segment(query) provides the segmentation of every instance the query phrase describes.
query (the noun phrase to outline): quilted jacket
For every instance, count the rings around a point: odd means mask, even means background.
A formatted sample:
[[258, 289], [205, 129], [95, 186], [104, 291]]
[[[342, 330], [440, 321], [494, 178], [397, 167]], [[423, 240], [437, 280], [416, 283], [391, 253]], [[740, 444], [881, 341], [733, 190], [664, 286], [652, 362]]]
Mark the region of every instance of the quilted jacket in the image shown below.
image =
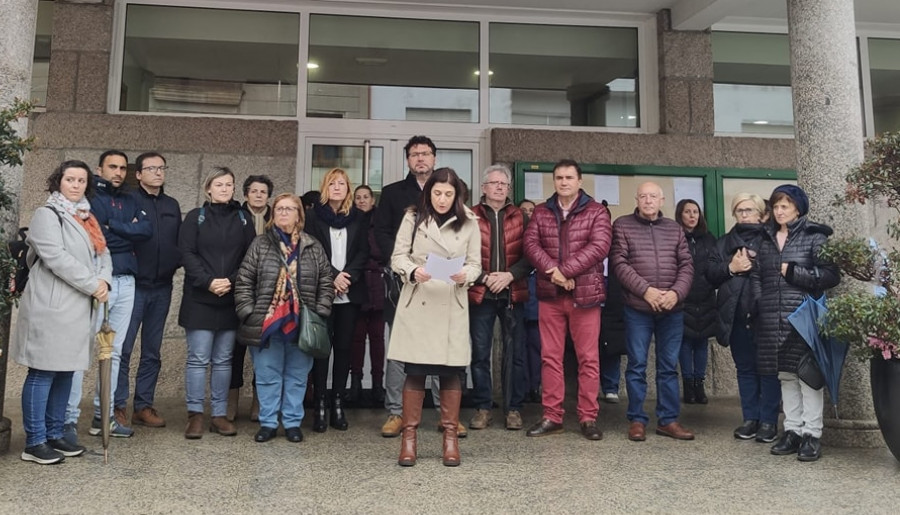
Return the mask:
[[[784, 247], [779, 251], [776, 241], [776, 227], [767, 223], [755, 265], [750, 276], [751, 288], [754, 304], [754, 329], [757, 346], [757, 362], [758, 374], [774, 375], [778, 372], [796, 372], [800, 360], [810, 349], [789, 322], [787, 318], [802, 302], [807, 295], [819, 296], [826, 290], [840, 284], [840, 274], [836, 265], [822, 261], [819, 256], [819, 251], [833, 231], [826, 225], [810, 222], [805, 215], [788, 225], [788, 235]], [[787, 274], [781, 275], [781, 263], [788, 263]]]
[[525, 254], [537, 270], [537, 298], [543, 300], [552, 299], [566, 291], [552, 283], [545, 271], [558, 267], [563, 276], [575, 279], [574, 300], [576, 305], [582, 308], [598, 306], [606, 299], [606, 288], [604, 274], [604, 262], [609, 252], [612, 235], [609, 210], [581, 190], [567, 217], [563, 219], [556, 193], [536, 208], [525, 232]]

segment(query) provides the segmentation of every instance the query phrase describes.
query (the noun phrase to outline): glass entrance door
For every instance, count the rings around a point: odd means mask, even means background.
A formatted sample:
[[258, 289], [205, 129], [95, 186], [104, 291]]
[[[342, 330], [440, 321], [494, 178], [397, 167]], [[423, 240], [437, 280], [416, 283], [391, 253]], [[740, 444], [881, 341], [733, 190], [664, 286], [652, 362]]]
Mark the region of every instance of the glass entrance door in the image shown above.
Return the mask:
[[368, 184], [378, 196], [383, 184], [386, 141], [377, 141], [367, 140], [348, 142], [311, 140], [308, 145], [307, 169], [309, 170], [307, 186], [307, 190], [319, 190], [322, 179], [327, 172], [334, 168], [340, 168], [346, 171], [354, 188], [362, 184]]

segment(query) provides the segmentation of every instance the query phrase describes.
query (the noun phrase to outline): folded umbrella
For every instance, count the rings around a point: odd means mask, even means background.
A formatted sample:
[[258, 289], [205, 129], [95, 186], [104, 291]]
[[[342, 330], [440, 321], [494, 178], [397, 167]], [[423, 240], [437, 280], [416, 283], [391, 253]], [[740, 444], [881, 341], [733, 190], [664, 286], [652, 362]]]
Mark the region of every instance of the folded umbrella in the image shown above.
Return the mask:
[[818, 298], [807, 296], [797, 309], [788, 316], [788, 320], [810, 348], [823, 375], [827, 387], [831, 396], [835, 418], [838, 418], [837, 407], [839, 395], [839, 385], [843, 367], [849, 347], [846, 343], [838, 341], [832, 337], [825, 338], [821, 334], [820, 329], [825, 323], [828, 311], [826, 303], [826, 297], [824, 294]]
[[111, 380], [111, 360], [115, 333], [109, 325], [109, 310], [108, 301], [104, 305], [104, 316], [101, 327], [96, 336], [98, 361], [100, 373], [100, 400], [102, 443], [104, 451], [104, 463], [108, 463], [108, 450], [110, 438], [110, 402]]

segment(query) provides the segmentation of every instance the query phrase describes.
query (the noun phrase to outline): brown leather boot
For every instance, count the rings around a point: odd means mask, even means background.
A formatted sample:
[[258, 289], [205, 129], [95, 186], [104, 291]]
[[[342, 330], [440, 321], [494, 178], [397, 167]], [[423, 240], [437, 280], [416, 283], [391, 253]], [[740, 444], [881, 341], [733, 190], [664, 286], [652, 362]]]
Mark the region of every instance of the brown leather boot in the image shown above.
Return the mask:
[[458, 434], [459, 414], [461, 399], [461, 390], [440, 389], [440, 405], [441, 422], [444, 429], [443, 434], [443, 465], [453, 467], [459, 465], [461, 461], [458, 443]]
[[210, 428], [209, 428], [210, 432], [217, 433], [223, 436], [233, 436], [237, 434], [234, 424], [230, 422], [223, 416], [215, 416], [211, 418]]
[[425, 394], [424, 390], [403, 389], [402, 394], [402, 426], [401, 449], [398, 464], [405, 467], [415, 466], [417, 457], [417, 429], [421, 420], [422, 411]]
[[189, 412], [188, 422], [185, 431], [185, 439], [198, 439], [202, 438], [203, 432], [203, 412]]

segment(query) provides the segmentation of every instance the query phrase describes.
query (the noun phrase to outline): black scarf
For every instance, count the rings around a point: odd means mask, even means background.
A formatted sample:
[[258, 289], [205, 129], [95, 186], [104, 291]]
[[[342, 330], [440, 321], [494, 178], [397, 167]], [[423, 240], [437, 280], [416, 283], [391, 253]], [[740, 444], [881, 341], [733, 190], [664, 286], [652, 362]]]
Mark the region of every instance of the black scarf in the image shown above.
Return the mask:
[[355, 220], [358, 210], [355, 206], [352, 206], [348, 214], [341, 214], [335, 213], [329, 204], [314, 203], [314, 210], [318, 218], [326, 223], [329, 227], [337, 229], [342, 229], [346, 227]]

